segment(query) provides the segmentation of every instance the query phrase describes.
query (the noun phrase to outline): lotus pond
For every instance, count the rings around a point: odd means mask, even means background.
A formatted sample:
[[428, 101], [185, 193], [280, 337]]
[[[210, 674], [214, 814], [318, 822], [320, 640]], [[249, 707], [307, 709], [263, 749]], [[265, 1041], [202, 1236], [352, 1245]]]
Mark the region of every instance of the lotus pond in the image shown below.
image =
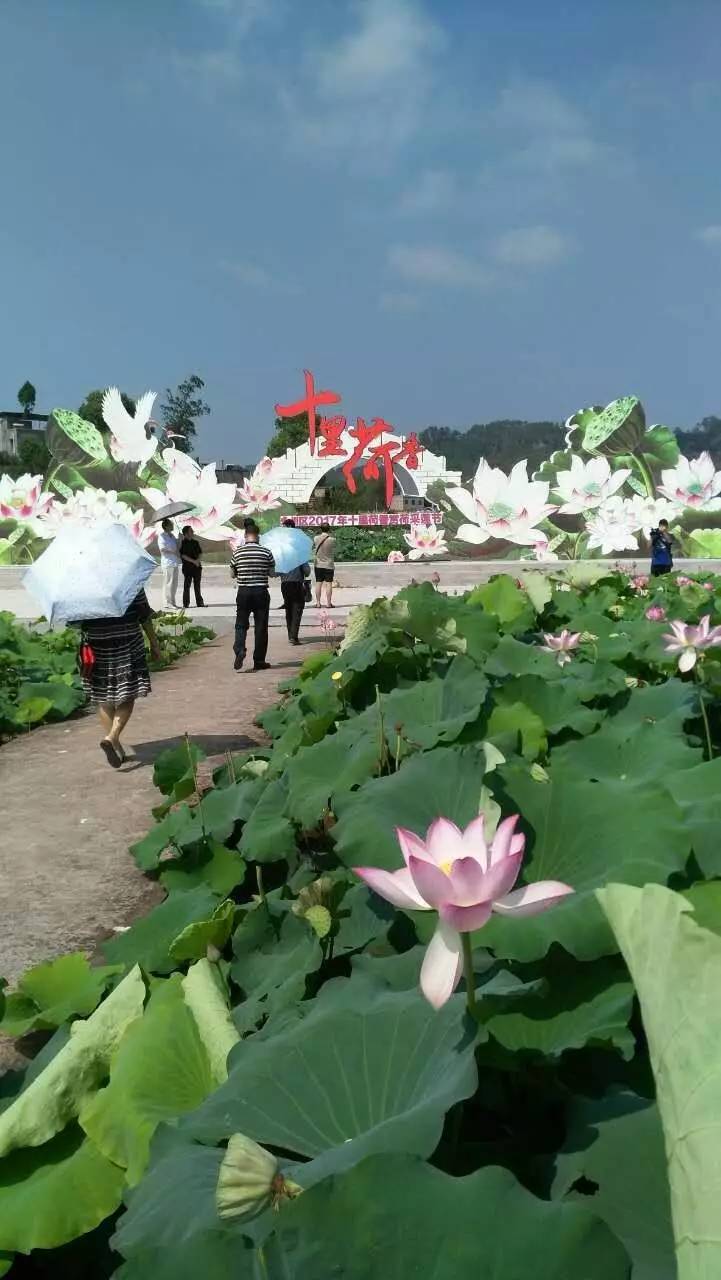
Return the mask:
[[155, 825], [131, 851], [143, 872], [160, 880], [167, 896], [152, 913], [105, 943], [100, 965], [73, 954], [31, 970], [5, 999], [1, 1030], [45, 1042], [24, 1075], [5, 1078], [0, 1130], [0, 1273], [139, 1280], [378, 1280], [461, 1280], [693, 1280], [721, 1275], [716, 1173], [721, 1101], [721, 760], [721, 579], [632, 579], [600, 570], [498, 577], [462, 596], [448, 597], [426, 584], [354, 612], [342, 648], [310, 657], [262, 722], [272, 745], [225, 761], [208, 788], [199, 786], [200, 751], [190, 742], [157, 759]]

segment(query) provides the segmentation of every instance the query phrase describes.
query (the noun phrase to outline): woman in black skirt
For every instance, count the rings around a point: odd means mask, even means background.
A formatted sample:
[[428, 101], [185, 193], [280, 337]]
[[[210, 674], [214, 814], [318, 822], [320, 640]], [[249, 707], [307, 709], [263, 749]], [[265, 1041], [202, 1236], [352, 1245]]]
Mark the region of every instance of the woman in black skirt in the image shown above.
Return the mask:
[[143, 636], [143, 630], [149, 639], [152, 657], [158, 659], [161, 655], [152, 620], [154, 614], [142, 589], [122, 617], [82, 621], [81, 668], [84, 688], [90, 702], [97, 707], [104, 735], [99, 745], [112, 768], [120, 768], [126, 757], [120, 739], [133, 711], [135, 700], [150, 693], [151, 686]]

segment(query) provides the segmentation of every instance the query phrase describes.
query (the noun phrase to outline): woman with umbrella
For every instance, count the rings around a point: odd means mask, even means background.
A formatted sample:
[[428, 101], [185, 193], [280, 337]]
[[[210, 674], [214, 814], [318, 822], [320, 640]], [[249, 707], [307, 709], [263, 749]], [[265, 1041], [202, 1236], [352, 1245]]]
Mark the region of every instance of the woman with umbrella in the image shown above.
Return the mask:
[[[310, 576], [310, 566], [307, 561], [290, 570], [280, 573], [281, 590], [285, 612], [288, 637], [290, 643], [296, 646], [300, 644], [299, 631], [305, 604], [311, 595], [307, 586]], [[282, 522], [282, 527], [295, 529], [295, 521], [287, 516]]]
[[81, 674], [85, 691], [90, 703], [96, 706], [103, 731], [100, 747], [112, 768], [119, 768], [127, 758], [120, 738], [133, 712], [137, 698], [146, 696], [152, 691], [143, 634], [147, 636], [152, 657], [159, 660], [161, 653], [153, 625], [153, 613], [144, 590], [140, 590], [122, 617], [86, 620], [82, 622]]

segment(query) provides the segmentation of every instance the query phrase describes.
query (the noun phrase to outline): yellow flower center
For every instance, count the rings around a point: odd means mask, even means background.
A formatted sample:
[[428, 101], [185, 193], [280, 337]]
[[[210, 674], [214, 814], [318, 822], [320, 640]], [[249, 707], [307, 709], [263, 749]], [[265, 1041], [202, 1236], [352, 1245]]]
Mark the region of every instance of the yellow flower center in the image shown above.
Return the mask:
[[450, 875], [453, 863], [453, 860], [448, 860], [439, 864], [440, 869], [447, 875]]

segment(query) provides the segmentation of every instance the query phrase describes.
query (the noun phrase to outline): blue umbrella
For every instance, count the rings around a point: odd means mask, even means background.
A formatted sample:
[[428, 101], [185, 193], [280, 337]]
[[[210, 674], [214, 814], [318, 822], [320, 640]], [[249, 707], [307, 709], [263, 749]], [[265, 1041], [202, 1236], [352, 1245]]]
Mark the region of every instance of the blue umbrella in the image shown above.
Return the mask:
[[287, 573], [310, 560], [312, 553], [312, 540], [300, 530], [292, 527], [281, 526], [273, 528], [260, 536], [260, 543], [273, 553], [277, 573]]
[[105, 524], [98, 526], [72, 526], [61, 530], [47, 548], [28, 570], [23, 579], [24, 585], [40, 606], [49, 623], [57, 623], [91, 619], [121, 617], [157, 566], [157, 562], [144, 551], [125, 526], [118, 524]]

